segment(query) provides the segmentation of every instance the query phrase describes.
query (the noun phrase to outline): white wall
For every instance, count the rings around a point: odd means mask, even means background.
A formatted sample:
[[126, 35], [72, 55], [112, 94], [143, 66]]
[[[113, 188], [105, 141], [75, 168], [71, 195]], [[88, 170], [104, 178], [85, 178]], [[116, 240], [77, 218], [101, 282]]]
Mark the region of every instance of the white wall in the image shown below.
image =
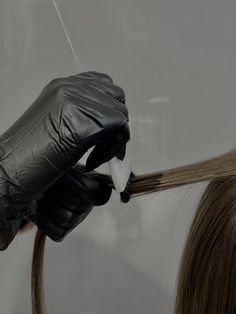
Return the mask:
[[[134, 172], [143, 173], [197, 161], [217, 155], [236, 146], [236, 104], [235, 79], [236, 67], [235, 16], [236, 1], [202, 0], [197, 1], [181, 0], [69, 0], [65, 1], [33, 0], [1, 0], [0, 5], [0, 128], [3, 132], [30, 104], [49, 80], [55, 77], [90, 69], [107, 72], [125, 89], [131, 118], [132, 138], [129, 147], [129, 154]], [[118, 195], [114, 194], [110, 203], [102, 208], [96, 208], [86, 221], [61, 244], [48, 242], [46, 257], [46, 291], [49, 314], [104, 314], [153, 313], [170, 314], [175, 292], [175, 281], [183, 243], [198, 201], [206, 184], [198, 184], [132, 200], [128, 205], [120, 204]], [[29, 283], [30, 259], [32, 248], [32, 232], [18, 238], [8, 251], [0, 254], [0, 314], [30, 314]]]

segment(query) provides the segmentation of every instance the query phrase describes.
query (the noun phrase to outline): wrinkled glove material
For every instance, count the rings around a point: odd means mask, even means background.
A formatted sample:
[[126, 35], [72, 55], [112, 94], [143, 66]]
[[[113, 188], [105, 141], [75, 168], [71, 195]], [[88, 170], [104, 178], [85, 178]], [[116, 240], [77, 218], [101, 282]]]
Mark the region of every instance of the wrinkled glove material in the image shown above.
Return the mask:
[[[74, 164], [81, 158], [88, 149], [94, 147], [87, 160], [86, 167], [88, 171], [93, 169], [117, 155], [121, 160], [125, 153], [125, 148], [130, 136], [128, 124], [128, 113], [125, 103], [125, 95], [121, 88], [113, 84], [112, 80], [108, 75], [94, 72], [87, 72], [81, 74], [54, 80], [47, 85], [29, 109], [15, 122], [11, 128], [0, 137], [0, 174], [1, 178], [0, 191], [1, 216], [0, 235], [1, 240], [0, 249], [5, 249], [14, 235], [20, 220], [29, 212], [30, 204], [67, 172], [71, 169]], [[3, 243], [4, 236], [7, 241]], [[8, 217], [14, 217], [11, 221]]]

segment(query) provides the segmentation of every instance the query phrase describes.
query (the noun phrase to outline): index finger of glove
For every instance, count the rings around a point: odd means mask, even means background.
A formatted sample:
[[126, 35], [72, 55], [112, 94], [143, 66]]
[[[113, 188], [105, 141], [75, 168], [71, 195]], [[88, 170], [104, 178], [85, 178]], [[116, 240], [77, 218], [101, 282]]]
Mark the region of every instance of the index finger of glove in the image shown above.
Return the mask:
[[94, 79], [99, 80], [105, 82], [113, 83], [113, 82], [112, 78], [108, 75], [107, 74], [94, 71], [86, 71], [88, 72], [84, 72], [70, 77], [74, 77], [88, 79]]

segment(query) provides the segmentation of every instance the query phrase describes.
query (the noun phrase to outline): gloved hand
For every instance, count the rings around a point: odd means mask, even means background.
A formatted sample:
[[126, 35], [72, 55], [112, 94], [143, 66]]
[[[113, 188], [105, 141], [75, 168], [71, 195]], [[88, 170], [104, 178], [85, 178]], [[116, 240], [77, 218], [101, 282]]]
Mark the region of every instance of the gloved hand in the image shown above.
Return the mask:
[[129, 139], [128, 114], [125, 104], [125, 97], [122, 89], [114, 85], [110, 77], [104, 74], [93, 72], [82, 73], [82, 74], [54, 80], [46, 86], [33, 104], [17, 121], [9, 130], [0, 137], [0, 250], [4, 250], [12, 240], [20, 226], [22, 218], [31, 214], [31, 203], [64, 174], [80, 159], [89, 148], [95, 146], [88, 158], [86, 164], [87, 171], [93, 169], [117, 155], [121, 160], [124, 156], [126, 143]]
[[88, 172], [86, 171], [85, 167], [77, 164], [42, 194], [41, 198], [36, 203], [37, 212], [34, 221], [38, 227], [54, 241], [60, 241], [87, 217], [93, 207], [103, 205], [109, 200], [112, 190], [109, 186], [111, 180], [108, 176], [100, 174], [94, 171]]

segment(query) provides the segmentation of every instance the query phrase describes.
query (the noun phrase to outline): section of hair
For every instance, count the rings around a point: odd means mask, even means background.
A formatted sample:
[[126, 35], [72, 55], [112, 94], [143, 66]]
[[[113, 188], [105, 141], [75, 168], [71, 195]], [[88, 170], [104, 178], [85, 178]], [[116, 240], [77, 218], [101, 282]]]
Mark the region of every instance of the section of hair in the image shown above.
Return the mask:
[[209, 181], [215, 178], [221, 178], [228, 177], [236, 175], [236, 150], [228, 153], [221, 156], [197, 163], [190, 165], [178, 167], [175, 168], [157, 172], [134, 177], [132, 180], [129, 190], [132, 196], [136, 196], [156, 192], [167, 189], [173, 188], [184, 185], [189, 184], [206, 181]]
[[32, 310], [32, 314], [46, 314], [44, 302], [43, 279], [43, 265], [44, 255], [45, 245], [46, 235], [42, 232], [39, 229], [36, 234], [33, 255], [32, 266], [31, 287]]
[[175, 314], [236, 314], [236, 298], [235, 294], [236, 288], [236, 177], [229, 178], [217, 179], [211, 181], [202, 197], [190, 230], [187, 240], [182, 259], [177, 290]]

